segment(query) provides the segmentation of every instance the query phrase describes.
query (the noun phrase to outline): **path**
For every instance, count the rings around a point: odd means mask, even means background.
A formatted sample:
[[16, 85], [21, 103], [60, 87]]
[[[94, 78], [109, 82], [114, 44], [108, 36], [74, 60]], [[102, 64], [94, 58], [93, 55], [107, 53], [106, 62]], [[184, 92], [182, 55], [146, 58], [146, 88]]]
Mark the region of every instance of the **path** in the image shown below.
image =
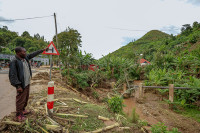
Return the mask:
[[[16, 89], [12, 86], [10, 84], [8, 76], [8, 69], [4, 69], [6, 70], [0, 72], [0, 119], [1, 119], [5, 116], [10, 114], [11, 112], [15, 112], [16, 107], [15, 103], [16, 97]], [[31, 93], [42, 89], [47, 86], [48, 82], [44, 84], [46, 85], [41, 85], [36, 83], [32, 85], [31, 86]], [[33, 77], [39, 72], [49, 71], [46, 69], [48, 68], [42, 68], [35, 70], [33, 68]], [[31, 81], [31, 83], [35, 82], [36, 81]]]
[[9, 115], [11, 112], [15, 111], [15, 103], [16, 89], [10, 85], [9, 78], [8, 79], [8, 74], [4, 73], [6, 74], [0, 74], [0, 119], [2, 119], [5, 115]]

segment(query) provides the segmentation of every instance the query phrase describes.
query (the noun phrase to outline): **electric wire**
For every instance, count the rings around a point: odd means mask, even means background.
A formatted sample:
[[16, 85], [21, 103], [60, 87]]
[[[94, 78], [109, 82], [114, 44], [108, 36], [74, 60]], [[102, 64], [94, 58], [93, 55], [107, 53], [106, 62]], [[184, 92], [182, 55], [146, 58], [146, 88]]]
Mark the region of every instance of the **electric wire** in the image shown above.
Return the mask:
[[6, 19], [0, 20], [0, 22], [7, 21], [15, 21], [24, 20], [37, 19], [43, 18], [52, 17], [54, 15], [48, 15], [50, 16], [46, 16], [36, 17], [27, 18], [13, 19]]

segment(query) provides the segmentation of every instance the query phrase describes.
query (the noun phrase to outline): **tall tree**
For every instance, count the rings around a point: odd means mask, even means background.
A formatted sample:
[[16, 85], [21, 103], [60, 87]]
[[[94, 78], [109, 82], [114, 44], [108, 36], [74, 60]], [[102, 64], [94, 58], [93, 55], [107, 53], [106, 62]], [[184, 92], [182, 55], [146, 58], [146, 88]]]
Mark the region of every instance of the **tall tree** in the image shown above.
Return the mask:
[[27, 38], [31, 39], [32, 38], [29, 33], [28, 31], [24, 31], [21, 36], [25, 38]]
[[192, 28], [190, 24], [186, 24], [182, 26], [184, 27], [181, 28], [181, 34], [184, 35], [188, 36], [192, 31]]
[[[70, 63], [71, 66], [75, 66], [78, 61], [77, 62], [77, 57], [76, 55], [79, 51], [79, 47], [81, 47], [81, 37], [80, 33], [76, 30], [72, 28], [69, 28], [69, 26], [66, 30], [58, 34], [59, 45], [58, 48], [60, 53], [60, 57], [63, 63], [67, 66], [69, 66]], [[56, 42], [56, 38], [54, 35], [54, 42]]]

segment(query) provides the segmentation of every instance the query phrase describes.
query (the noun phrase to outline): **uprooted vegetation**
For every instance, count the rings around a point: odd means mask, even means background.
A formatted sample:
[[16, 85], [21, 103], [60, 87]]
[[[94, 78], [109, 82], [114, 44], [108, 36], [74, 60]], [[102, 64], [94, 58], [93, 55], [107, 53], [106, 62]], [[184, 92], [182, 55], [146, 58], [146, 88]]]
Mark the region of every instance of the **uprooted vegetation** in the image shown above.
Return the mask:
[[[43, 88], [46, 90], [39, 91], [30, 95], [29, 103], [27, 108], [33, 112], [29, 115], [28, 114], [26, 121], [21, 123], [19, 122], [15, 122], [15, 113], [12, 114], [3, 118], [0, 123], [1, 126], [0, 131], [3, 132], [76, 132], [113, 132], [111, 131], [120, 132], [141, 132], [139, 127], [128, 122], [124, 116], [120, 115], [114, 115], [105, 104], [95, 104], [93, 100], [75, 91], [75, 92], [70, 90], [74, 89], [72, 87], [68, 88], [64, 88], [60, 86], [56, 86], [54, 104], [54, 113], [48, 112], [46, 102], [47, 99], [46, 88]], [[45, 75], [45, 73], [41, 73], [38, 75]]]

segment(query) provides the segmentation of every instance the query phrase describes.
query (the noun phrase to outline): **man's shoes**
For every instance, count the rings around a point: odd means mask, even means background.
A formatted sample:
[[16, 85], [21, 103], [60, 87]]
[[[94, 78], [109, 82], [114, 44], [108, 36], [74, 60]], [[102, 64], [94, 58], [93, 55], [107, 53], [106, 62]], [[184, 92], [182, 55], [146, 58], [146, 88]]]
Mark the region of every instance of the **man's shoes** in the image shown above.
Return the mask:
[[22, 115], [27, 115], [31, 113], [32, 112], [24, 110], [22, 113], [24, 114]]
[[26, 120], [26, 117], [23, 115], [18, 115], [17, 117], [16, 115], [16, 119], [18, 122], [22, 122]]

